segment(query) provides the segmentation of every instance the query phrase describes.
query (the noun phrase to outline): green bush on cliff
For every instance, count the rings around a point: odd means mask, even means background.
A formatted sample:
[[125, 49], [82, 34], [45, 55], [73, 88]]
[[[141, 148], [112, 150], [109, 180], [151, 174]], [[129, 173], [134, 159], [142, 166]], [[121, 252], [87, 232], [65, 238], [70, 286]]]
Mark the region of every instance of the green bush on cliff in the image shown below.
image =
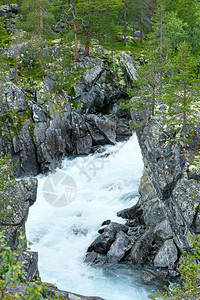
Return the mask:
[[[26, 272], [23, 268], [23, 264], [18, 260], [23, 251], [24, 243], [28, 243], [27, 242], [24, 237], [21, 236], [19, 237], [22, 241], [18, 246], [16, 250], [12, 250], [7, 244], [6, 237], [1, 231], [0, 234], [0, 300], [22, 299], [27, 300], [38, 300], [63, 299], [61, 294], [56, 292], [51, 293], [46, 284], [37, 279], [31, 282], [26, 282]], [[25, 291], [21, 293], [15, 293], [16, 289], [20, 291], [24, 284], [25, 288], [26, 287]]]
[[195, 300], [200, 299], [200, 235], [197, 239], [194, 235], [190, 235], [193, 247], [192, 247], [191, 251], [183, 251], [183, 257], [180, 262], [179, 273], [180, 271], [181, 279], [182, 281], [180, 285], [175, 284], [171, 289], [167, 287], [164, 293], [157, 292], [156, 296], [152, 296], [151, 299], [163, 299], [186, 300]]

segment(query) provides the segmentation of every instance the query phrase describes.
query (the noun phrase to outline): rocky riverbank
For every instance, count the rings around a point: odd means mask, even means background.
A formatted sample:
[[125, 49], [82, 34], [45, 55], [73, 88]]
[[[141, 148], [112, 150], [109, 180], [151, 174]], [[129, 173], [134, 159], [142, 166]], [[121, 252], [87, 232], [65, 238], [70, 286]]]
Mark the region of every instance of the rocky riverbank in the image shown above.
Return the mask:
[[195, 142], [199, 140], [199, 129], [197, 127], [193, 136], [194, 142], [192, 146], [186, 149], [173, 139], [163, 125], [164, 118], [161, 116], [155, 116], [151, 117], [143, 113], [133, 113], [134, 121], [139, 125], [137, 132], [138, 139], [142, 153], [144, 164], [144, 169], [139, 188], [140, 197], [137, 203], [132, 207], [119, 212], [118, 216], [127, 220], [125, 225], [111, 222], [105, 223], [103, 227], [99, 230], [100, 235], [96, 239], [89, 247], [86, 257], [86, 261], [95, 264], [114, 264], [126, 260], [131, 261], [135, 265], [145, 265], [154, 267], [153, 273], [149, 274], [150, 282], [158, 276], [166, 282], [166, 278], [179, 276], [178, 267], [182, 249], [188, 250], [191, 245], [189, 235], [189, 233], [196, 234], [200, 233], [200, 214], [199, 210], [200, 196], [200, 174], [196, 167], [191, 168], [187, 158], [192, 156], [194, 152], [198, 150], [198, 144], [194, 148]]

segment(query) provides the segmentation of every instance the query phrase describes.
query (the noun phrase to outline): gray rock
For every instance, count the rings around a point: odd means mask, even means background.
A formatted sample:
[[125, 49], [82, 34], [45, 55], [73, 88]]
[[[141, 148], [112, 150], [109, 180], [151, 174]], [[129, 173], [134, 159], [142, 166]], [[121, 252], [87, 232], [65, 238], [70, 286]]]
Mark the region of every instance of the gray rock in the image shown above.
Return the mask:
[[18, 9], [18, 5], [16, 4], [11, 4], [11, 5], [10, 9], [8, 5], [1, 5], [0, 8], [0, 17], [7, 18], [11, 18], [15, 17], [16, 13], [17, 15]]
[[143, 211], [140, 206], [138, 202], [136, 203], [138, 204], [136, 204], [130, 208], [125, 209], [117, 213], [117, 216], [120, 217], [125, 218], [123, 219], [128, 219], [132, 220], [135, 219], [139, 219], [142, 215]]
[[149, 271], [145, 270], [144, 270], [140, 273], [142, 273], [141, 278], [142, 282], [146, 284], [152, 284], [156, 279], [156, 275]]
[[133, 36], [134, 37], [140, 39], [142, 35], [142, 39], [145, 39], [145, 36], [143, 32], [142, 34], [140, 30], [136, 30], [138, 31], [134, 31]]
[[15, 83], [16, 83], [17, 73], [16, 75], [16, 70], [13, 68], [12, 67], [9, 71], [9, 80], [14, 82]]
[[113, 264], [120, 262], [125, 256], [130, 249], [131, 247], [132, 240], [127, 234], [122, 231], [119, 231], [116, 236], [115, 240], [111, 246], [110, 249], [107, 254], [107, 262]]
[[90, 86], [94, 84], [100, 77], [101, 75], [104, 71], [103, 64], [101, 63], [97, 65], [92, 68], [87, 70], [84, 75], [84, 77], [86, 84]]
[[44, 92], [48, 94], [51, 94], [56, 83], [56, 79], [55, 75], [51, 74], [49, 74], [43, 78], [43, 84]]
[[22, 268], [21, 268], [25, 276], [25, 278], [24, 279], [29, 282], [35, 280], [33, 279], [37, 279], [38, 274], [39, 276], [38, 265], [38, 254], [37, 252], [27, 251], [26, 252], [22, 252], [22, 253], [18, 258], [18, 262], [20, 262], [22, 266]]
[[147, 173], [146, 169], [144, 169], [140, 182], [139, 192], [141, 196], [138, 204], [141, 208], [143, 210], [143, 214], [142, 216], [144, 220], [144, 223], [149, 227], [153, 227], [157, 224], [162, 222], [162, 221], [166, 219], [165, 209], [164, 208], [164, 203], [160, 202], [155, 190], [155, 189]]
[[39, 170], [39, 167], [37, 159], [36, 150], [33, 140], [32, 132], [31, 128], [32, 124], [30, 120], [26, 119], [23, 126], [17, 137], [14, 138], [13, 143], [13, 147], [14, 151], [13, 156], [13, 160], [19, 162], [15, 171], [15, 175], [19, 177], [19, 176], [26, 175], [34, 175], [38, 174]]
[[25, 236], [25, 223], [28, 215], [29, 207], [36, 201], [37, 187], [37, 179], [33, 178], [29, 178], [27, 179], [23, 179], [18, 181], [14, 184], [13, 182], [8, 182], [7, 188], [4, 192], [4, 198], [3, 203], [1, 203], [0, 229], [1, 232], [3, 232], [7, 239], [8, 247], [9, 245], [12, 249], [17, 247], [18, 244], [22, 244], [26, 249], [26, 244], [22, 240], [18, 240], [18, 237], [21, 235]]
[[[46, 299], [55, 298], [56, 298], [58, 294], [61, 295], [62, 299], [71, 300], [103, 300], [102, 298], [93, 296], [95, 297], [84, 296], [80, 295], [65, 291], [60, 290], [54, 285], [47, 283], [45, 283], [45, 293], [44, 291], [45, 297], [49, 297]], [[12, 285], [8, 287], [7, 287], [6, 291], [8, 294], [13, 296], [17, 294], [23, 298], [24, 298], [26, 291], [30, 286], [31, 288], [31, 283], [30, 283], [24, 282], [26, 283], [23, 283]], [[42, 282], [38, 284], [40, 288]]]
[[148, 257], [150, 254], [152, 250], [153, 235], [151, 231], [149, 230], [145, 232], [137, 242], [136, 242], [131, 251], [131, 260], [133, 264], [141, 264], [145, 263], [148, 259]]
[[33, 112], [33, 118], [34, 122], [46, 122], [47, 120], [47, 114], [46, 110], [42, 107], [36, 104], [33, 104], [32, 110]]
[[100, 145], [111, 144], [115, 144], [116, 140], [116, 124], [110, 120], [106, 118], [102, 119], [92, 114], [87, 116], [86, 120], [89, 124], [88, 128], [92, 137], [94, 145]]
[[168, 240], [166, 240], [163, 245], [158, 252], [155, 257], [154, 261], [154, 265], [157, 267], [166, 267], [171, 268], [177, 260], [178, 258], [178, 252], [176, 247], [172, 239]]
[[4, 193], [4, 198], [6, 199], [4, 205], [2, 209], [4, 210], [4, 217], [0, 219], [0, 224], [6, 226], [11, 225], [16, 226], [21, 224], [26, 220], [29, 208], [36, 200], [37, 186], [37, 179], [31, 178], [27, 178], [29, 179], [25, 179], [18, 181], [14, 184], [8, 183], [8, 188]]
[[122, 52], [121, 56], [120, 54], [120, 63], [126, 74], [130, 82], [131, 81], [135, 80], [137, 79], [137, 75], [138, 75], [136, 70], [134, 66], [133, 58], [125, 52]]
[[92, 146], [92, 139], [90, 135], [88, 134], [86, 137], [80, 138], [76, 141], [76, 150], [78, 155], [86, 155], [90, 153]]
[[124, 225], [113, 222], [111, 222], [104, 230], [102, 234], [95, 239], [90, 246], [89, 246], [87, 251], [90, 252], [94, 251], [94, 252], [102, 254], [106, 254], [110, 248], [111, 245], [115, 239], [117, 232], [121, 231], [126, 232], [128, 231], [128, 228]]
[[3, 101], [7, 106], [8, 109], [16, 109], [17, 112], [21, 112], [26, 110], [26, 102], [24, 94], [21, 89], [14, 84], [13, 83], [9, 83], [4, 89], [4, 96], [5, 94]]
[[72, 118], [71, 124], [72, 130], [72, 135], [73, 135], [75, 139], [84, 137], [86, 136], [86, 132], [88, 132], [88, 129], [85, 123], [85, 117], [75, 112], [72, 112], [71, 118]]
[[28, 51], [30, 47], [25, 44], [14, 44], [16, 45], [12, 45], [8, 50], [8, 56], [15, 57], [15, 58], [22, 57], [22, 56], [27, 49]]
[[173, 237], [173, 232], [169, 223], [167, 219], [165, 220], [160, 223], [156, 225], [154, 229], [155, 239], [157, 238], [162, 240], [163, 241], [165, 240]]

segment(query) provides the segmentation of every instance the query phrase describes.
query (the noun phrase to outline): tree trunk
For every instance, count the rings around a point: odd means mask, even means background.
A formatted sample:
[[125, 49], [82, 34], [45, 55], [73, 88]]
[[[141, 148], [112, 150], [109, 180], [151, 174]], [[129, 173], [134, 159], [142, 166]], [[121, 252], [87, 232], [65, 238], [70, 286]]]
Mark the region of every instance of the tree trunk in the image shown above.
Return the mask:
[[85, 51], [85, 56], [89, 56], [90, 43], [91, 35], [91, 30], [89, 30], [88, 35], [88, 41], [86, 42]]
[[152, 116], [154, 116], [155, 104], [156, 99], [154, 98], [156, 98], [155, 95], [155, 71], [153, 71], [153, 80], [152, 91], [153, 93], [152, 97], [153, 95], [152, 100], [153, 100], [152, 103]]
[[144, 12], [143, 8], [144, 10], [143, 5], [143, 0], [140, 1], [141, 5], [140, 18], [140, 43], [144, 42], [143, 41], [144, 26], [144, 14], [143, 16]]
[[72, 5], [73, 9], [73, 20], [74, 34], [75, 50], [75, 61], [78, 61], [78, 43], [77, 32], [76, 17], [75, 5], [74, 0], [73, 1]]
[[127, 19], [126, 21], [127, 13], [127, 8], [125, 3], [124, 8], [124, 45], [126, 46], [127, 41], [126, 28], [127, 24], [126, 23]]
[[11, 9], [11, 5], [10, 0], [8, 0], [8, 8]]
[[186, 134], [187, 118], [186, 108], [187, 100], [187, 93], [186, 88], [186, 84], [184, 81], [184, 94], [183, 103], [184, 107], [183, 116], [183, 137], [185, 143], [186, 140]]
[[41, 69], [41, 74], [44, 74], [43, 58], [44, 57], [43, 48], [43, 9], [41, 5], [40, 8], [40, 44], [41, 42], [40, 47], [40, 53]]

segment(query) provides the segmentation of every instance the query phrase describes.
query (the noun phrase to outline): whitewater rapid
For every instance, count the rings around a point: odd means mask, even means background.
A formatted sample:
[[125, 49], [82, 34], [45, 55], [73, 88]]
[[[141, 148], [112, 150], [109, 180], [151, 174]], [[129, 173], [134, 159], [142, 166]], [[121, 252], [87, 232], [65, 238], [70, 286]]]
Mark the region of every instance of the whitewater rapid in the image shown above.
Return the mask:
[[131, 206], [135, 204], [138, 198], [138, 189], [143, 167], [142, 158], [136, 136], [134, 135], [127, 142], [119, 143], [114, 146], [107, 146], [105, 152], [84, 157], [68, 158], [63, 161], [62, 168], [51, 174], [38, 176], [38, 188], [37, 201], [30, 209], [28, 220], [26, 225], [27, 237], [29, 241], [33, 242], [32, 250], [39, 252], [39, 270], [42, 280], [56, 284], [59, 288], [84, 295], [93, 296], [99, 296], [107, 300], [143, 300], [148, 299], [149, 291], [138, 282], [136, 270], [123, 263], [113, 267], [104, 269], [91, 267], [84, 262], [86, 251], [91, 242], [98, 236], [98, 230], [102, 222], [109, 219], [113, 221], [124, 223], [122, 219], [115, 216], [118, 211]]

